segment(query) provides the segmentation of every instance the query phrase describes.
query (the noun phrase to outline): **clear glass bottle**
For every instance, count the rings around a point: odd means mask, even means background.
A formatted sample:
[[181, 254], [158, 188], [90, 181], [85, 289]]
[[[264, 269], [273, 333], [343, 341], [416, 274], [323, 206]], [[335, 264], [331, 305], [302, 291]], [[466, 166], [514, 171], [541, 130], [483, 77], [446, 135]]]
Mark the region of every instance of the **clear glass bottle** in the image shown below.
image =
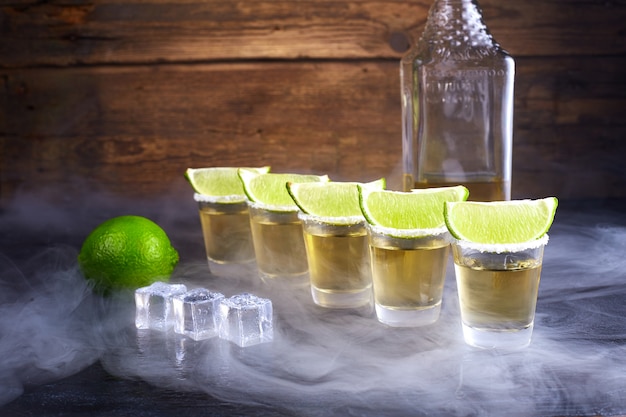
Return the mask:
[[403, 152], [403, 188], [407, 191], [411, 189], [463, 184], [470, 190], [469, 199], [477, 201], [510, 200], [511, 189], [513, 98], [515, 65], [513, 58], [496, 43], [483, 22], [481, 10], [475, 0], [434, 0], [423, 34], [416, 44], [401, 60]]

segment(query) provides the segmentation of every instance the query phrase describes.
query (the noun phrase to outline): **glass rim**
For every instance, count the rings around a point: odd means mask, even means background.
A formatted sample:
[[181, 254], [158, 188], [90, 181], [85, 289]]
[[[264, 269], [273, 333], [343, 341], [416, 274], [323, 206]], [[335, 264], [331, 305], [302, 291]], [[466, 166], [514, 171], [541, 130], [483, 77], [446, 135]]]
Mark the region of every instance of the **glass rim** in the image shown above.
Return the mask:
[[303, 221], [311, 221], [323, 224], [344, 226], [357, 225], [365, 222], [364, 216], [350, 216], [332, 217], [318, 216], [304, 213], [301, 209], [298, 213], [298, 217]]
[[285, 213], [298, 212], [299, 208], [295, 205], [274, 205], [251, 201], [251, 200], [247, 199], [246, 201], [249, 207], [255, 209], [259, 209], [274, 212], [280, 212]]
[[434, 237], [449, 234], [447, 227], [432, 228], [416, 229], [399, 229], [376, 225], [369, 223], [367, 225], [370, 230], [375, 233], [396, 238], [415, 238]]
[[518, 252], [531, 249], [537, 249], [548, 244], [549, 238], [547, 233], [538, 239], [531, 241], [517, 243], [497, 244], [487, 244], [472, 242], [456, 239], [452, 243], [464, 248], [486, 253], [507, 253]]
[[194, 200], [199, 203], [209, 203], [226, 204], [245, 203], [247, 200], [247, 196], [239, 194], [218, 196], [214, 196], [203, 194], [198, 193], [194, 193]]

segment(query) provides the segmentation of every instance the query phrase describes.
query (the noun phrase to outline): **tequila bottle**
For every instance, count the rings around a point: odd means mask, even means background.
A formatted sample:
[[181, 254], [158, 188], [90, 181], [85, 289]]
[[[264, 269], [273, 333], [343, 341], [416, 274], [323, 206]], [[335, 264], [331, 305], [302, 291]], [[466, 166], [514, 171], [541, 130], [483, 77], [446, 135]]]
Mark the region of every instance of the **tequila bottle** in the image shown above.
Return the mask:
[[510, 200], [511, 176], [514, 68], [514, 59], [496, 43], [482, 19], [482, 12], [475, 0], [436, 0], [431, 7], [423, 34], [416, 44], [401, 60], [401, 82], [403, 146], [403, 187], [406, 192], [411, 189], [462, 184], [470, 190], [469, 200]]

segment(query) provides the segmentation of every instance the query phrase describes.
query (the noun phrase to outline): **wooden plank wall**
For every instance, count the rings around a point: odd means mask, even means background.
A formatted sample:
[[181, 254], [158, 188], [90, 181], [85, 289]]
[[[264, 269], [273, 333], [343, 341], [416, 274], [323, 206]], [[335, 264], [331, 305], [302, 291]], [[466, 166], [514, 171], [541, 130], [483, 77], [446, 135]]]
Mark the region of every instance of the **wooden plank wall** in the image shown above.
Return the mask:
[[[54, 189], [70, 195], [96, 189], [123, 196], [149, 196], [167, 193], [190, 194], [182, 175], [186, 167], [271, 165], [275, 171], [328, 173], [333, 179], [366, 181], [385, 175], [391, 188], [400, 188], [401, 136], [398, 61], [422, 31], [431, 0], [0, 0], [0, 201], [7, 202], [23, 190]], [[591, 0], [480, 0], [485, 20], [494, 36], [516, 59], [517, 71], [515, 96], [513, 198], [556, 196], [563, 198], [626, 198], [626, 120], [624, 111], [626, 102], [626, 2]]]

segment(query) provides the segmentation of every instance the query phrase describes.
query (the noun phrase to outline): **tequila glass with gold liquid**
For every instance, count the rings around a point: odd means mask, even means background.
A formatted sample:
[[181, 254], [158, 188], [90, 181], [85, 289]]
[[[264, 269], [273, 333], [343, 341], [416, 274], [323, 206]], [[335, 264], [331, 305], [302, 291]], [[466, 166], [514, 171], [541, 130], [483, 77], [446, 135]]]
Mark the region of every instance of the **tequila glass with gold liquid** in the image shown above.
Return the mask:
[[194, 198], [197, 202], [207, 258], [211, 262], [218, 264], [245, 263], [254, 261], [255, 256], [253, 248], [247, 203], [243, 201], [230, 203], [218, 202], [213, 198], [195, 193]]
[[315, 303], [319, 306], [333, 308], [355, 308], [371, 304], [372, 294], [372, 286], [367, 239], [367, 231], [363, 217], [345, 220], [341, 223], [336, 223], [336, 219], [313, 216], [300, 212], [299, 217], [303, 220], [305, 243], [308, 260], [312, 296]]
[[264, 207], [260, 204], [249, 202], [249, 222], [251, 229], [257, 265], [260, 277], [265, 281], [276, 279], [288, 279], [306, 283], [308, 270], [307, 256], [304, 243], [302, 222], [298, 217], [298, 211], [275, 211]]
[[464, 338], [469, 345], [482, 348], [522, 348], [530, 343], [534, 325], [534, 321], [544, 250], [548, 238], [546, 234], [542, 239], [526, 244], [517, 244], [504, 250], [496, 251], [488, 245], [478, 245], [461, 241], [454, 242], [452, 246]]
[[[375, 307], [377, 317], [380, 322], [396, 327], [407, 327], [428, 325], [437, 321], [440, 313], [451, 239], [449, 234], [445, 228], [438, 233], [426, 235], [409, 230], [390, 229], [369, 225], [369, 240]], [[402, 237], [397, 236], [402, 232]]]

